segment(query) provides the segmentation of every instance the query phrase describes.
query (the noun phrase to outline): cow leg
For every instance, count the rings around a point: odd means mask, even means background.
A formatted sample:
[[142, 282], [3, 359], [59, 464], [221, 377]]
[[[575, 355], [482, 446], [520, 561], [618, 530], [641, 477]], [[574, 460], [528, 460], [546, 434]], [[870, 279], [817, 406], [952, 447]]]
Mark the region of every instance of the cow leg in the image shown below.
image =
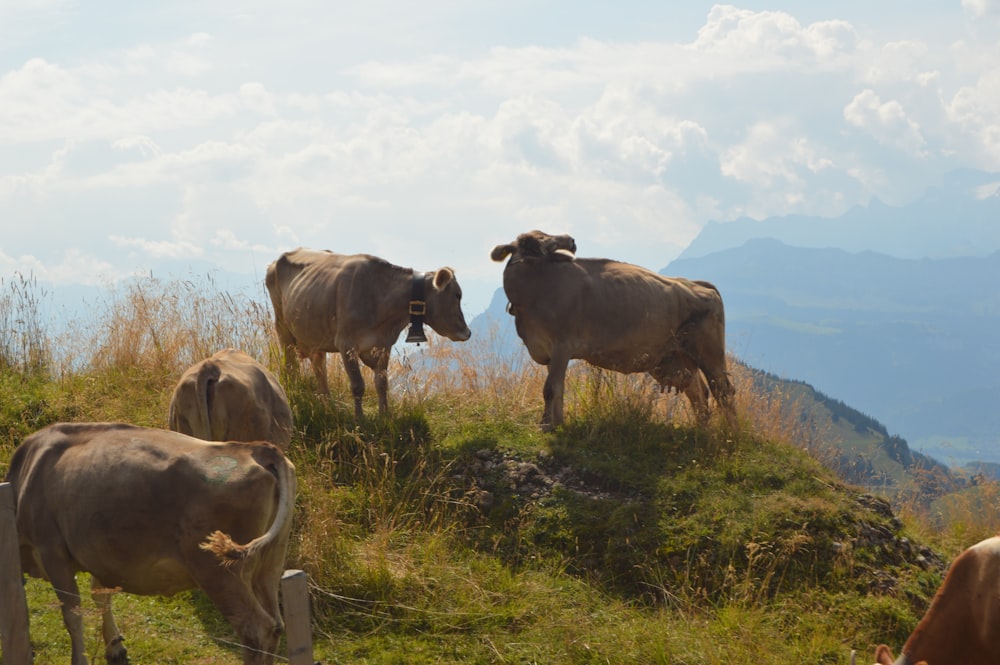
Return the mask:
[[715, 400], [726, 419], [727, 425], [732, 430], [736, 429], [737, 423], [734, 399], [735, 389], [730, 379], [727, 371], [724, 369], [720, 371], [710, 372], [705, 372], [708, 385]]
[[721, 316], [717, 318], [710, 317], [704, 320], [697, 330], [693, 331], [685, 337], [685, 347], [689, 356], [697, 362], [699, 369], [703, 372], [711, 393], [724, 416], [730, 429], [735, 430], [737, 425], [734, 400], [735, 389], [729, 376], [725, 351], [724, 322]]
[[688, 372], [688, 377], [686, 381], [686, 385], [683, 390], [689, 401], [695, 414], [698, 425], [701, 427], [707, 426], [710, 416], [709, 400], [710, 394], [710, 388], [702, 372], [695, 367], [692, 372]]
[[353, 350], [341, 352], [342, 361], [350, 383], [351, 392], [354, 400], [355, 418], [360, 422], [363, 418], [362, 401], [365, 390], [365, 385], [359, 364], [358, 353]]
[[674, 384], [678, 391], [684, 393], [690, 402], [698, 427], [704, 427], [708, 424], [710, 417], [710, 387], [705, 375], [699, 368], [696, 362], [691, 357], [684, 353], [677, 353], [672, 356], [675, 366], [673, 374]]
[[[253, 574], [252, 588], [253, 594], [265, 614], [271, 618], [271, 624], [277, 626], [274, 646], [276, 650], [280, 634], [284, 631], [284, 627], [279, 600], [280, 587], [285, 565], [285, 559], [286, 549], [279, 547], [270, 547], [261, 553], [261, 558]], [[287, 533], [278, 539], [287, 542]], [[292, 529], [289, 523], [288, 530]]]
[[326, 396], [330, 394], [327, 375], [326, 358], [325, 352], [320, 351], [309, 355], [310, 363], [313, 369], [314, 374], [317, 381], [317, 386], [320, 394]]
[[298, 358], [295, 337], [284, 323], [281, 316], [277, 316], [275, 320], [275, 327], [284, 356], [284, 363], [287, 376], [293, 376], [298, 373]]
[[565, 380], [569, 359], [568, 355], [559, 350], [553, 350], [548, 365], [548, 373], [543, 388], [544, 409], [542, 419], [540, 424], [543, 431], [550, 431], [564, 422], [564, 398]]
[[385, 417], [388, 413], [388, 385], [387, 370], [390, 354], [388, 350], [376, 348], [360, 355], [364, 363], [374, 371], [374, 383], [378, 399], [379, 416]]
[[96, 577], [91, 576], [91, 594], [95, 603], [101, 611], [102, 617], [102, 634], [105, 646], [105, 658], [108, 663], [114, 665], [124, 665], [128, 663], [127, 651], [124, 645], [124, 639], [116, 623], [112, 610], [112, 599], [115, 591], [106, 588]]
[[710, 417], [709, 399], [710, 395], [710, 389], [706, 379], [693, 360], [684, 354], [677, 353], [670, 355], [662, 361], [659, 366], [650, 371], [650, 375], [660, 384], [661, 388], [672, 388], [679, 393], [683, 392], [689, 400], [698, 425], [703, 427], [707, 424]]
[[71, 644], [71, 665], [89, 665], [85, 653], [83, 617], [80, 608], [80, 597], [79, 590], [73, 570], [64, 556], [59, 555], [55, 558], [41, 554], [42, 564], [55, 591], [60, 603], [64, 624], [70, 636]]

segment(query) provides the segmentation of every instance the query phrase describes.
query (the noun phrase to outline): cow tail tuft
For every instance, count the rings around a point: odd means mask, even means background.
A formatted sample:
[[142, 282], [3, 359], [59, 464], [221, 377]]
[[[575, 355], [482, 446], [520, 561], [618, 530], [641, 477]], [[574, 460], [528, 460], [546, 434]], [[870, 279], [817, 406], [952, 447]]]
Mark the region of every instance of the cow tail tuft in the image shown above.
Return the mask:
[[205, 540], [199, 547], [203, 550], [213, 553], [218, 559], [221, 565], [227, 568], [244, 559], [248, 556], [249, 547], [245, 545], [239, 545], [228, 535], [219, 530], [216, 530], [208, 536]]

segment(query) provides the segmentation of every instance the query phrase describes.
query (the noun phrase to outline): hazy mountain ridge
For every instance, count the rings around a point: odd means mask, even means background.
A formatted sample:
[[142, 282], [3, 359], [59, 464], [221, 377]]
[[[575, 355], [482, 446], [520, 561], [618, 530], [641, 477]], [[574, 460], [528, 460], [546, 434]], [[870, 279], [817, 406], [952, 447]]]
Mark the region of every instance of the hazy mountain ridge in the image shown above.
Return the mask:
[[710, 280], [720, 288], [726, 305], [728, 347], [749, 364], [790, 379], [803, 380], [879, 419], [915, 447], [945, 461], [963, 463], [971, 460], [1000, 461], [1000, 415], [995, 408], [1000, 391], [1000, 350], [995, 342], [1000, 316], [1000, 175], [962, 170], [950, 175], [942, 184], [908, 206], [891, 207], [876, 203], [833, 219], [793, 217], [709, 225], [679, 258], [660, 273]]
[[788, 245], [822, 248], [832, 247], [854, 252], [872, 251], [901, 258], [941, 258], [985, 255], [1000, 249], [1000, 174], [960, 169], [945, 176], [939, 186], [929, 189], [923, 196], [907, 205], [896, 207], [874, 200], [867, 206], [856, 206], [835, 219], [794, 215], [763, 220], [744, 218], [729, 222], [709, 222], [677, 259], [690, 259], [737, 247], [754, 238], [774, 238]]

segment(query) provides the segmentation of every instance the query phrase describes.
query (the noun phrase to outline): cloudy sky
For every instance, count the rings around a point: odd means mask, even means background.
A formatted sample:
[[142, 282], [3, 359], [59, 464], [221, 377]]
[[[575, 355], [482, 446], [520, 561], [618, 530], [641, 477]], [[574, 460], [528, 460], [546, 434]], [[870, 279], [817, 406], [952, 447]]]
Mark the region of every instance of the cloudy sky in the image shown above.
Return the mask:
[[755, 0], [727, 6], [694, 0], [593, 2], [572, 0], [260, 1], [0, 0], [0, 275], [29, 274], [57, 289], [72, 284], [104, 284], [143, 271], [165, 276], [218, 269], [259, 285], [266, 265], [282, 251], [298, 246], [374, 254], [423, 271], [453, 265], [467, 294], [467, 316], [481, 312], [500, 283], [502, 267], [488, 259], [489, 249], [532, 227], [575, 235], [582, 255], [610, 256], [660, 270], [684, 248], [707, 221], [797, 213], [831, 217], [874, 198], [905, 204], [951, 169], [966, 167], [1000, 172], [1000, 0]]

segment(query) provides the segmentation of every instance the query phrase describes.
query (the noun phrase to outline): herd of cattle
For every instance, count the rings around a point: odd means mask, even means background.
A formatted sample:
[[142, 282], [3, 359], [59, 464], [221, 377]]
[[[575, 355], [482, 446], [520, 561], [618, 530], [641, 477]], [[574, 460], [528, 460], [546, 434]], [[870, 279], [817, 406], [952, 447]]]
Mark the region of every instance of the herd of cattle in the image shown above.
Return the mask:
[[[276, 377], [248, 354], [228, 348], [186, 370], [173, 391], [166, 431], [117, 423], [59, 423], [28, 436], [14, 452], [6, 479], [14, 488], [17, 526], [23, 572], [53, 583], [72, 642], [71, 665], [87, 665], [76, 571], [90, 572], [93, 598], [101, 610], [107, 662], [128, 663], [123, 640], [112, 615], [109, 588], [137, 594], [167, 595], [199, 587], [233, 627], [242, 645], [244, 664], [273, 664], [283, 626], [278, 597], [296, 491], [295, 468], [284, 454], [294, 430], [287, 396]], [[541, 426], [548, 430], [563, 423], [564, 382], [569, 361], [576, 358], [616, 372], [646, 372], [663, 388], [685, 393], [701, 423], [709, 419], [709, 400], [713, 397], [730, 427], [735, 426], [734, 388], [726, 366], [724, 310], [719, 291], [708, 282], [665, 277], [634, 265], [610, 260], [577, 258], [574, 238], [531, 231], [491, 250], [493, 261], [506, 260], [502, 282], [517, 331], [533, 360], [548, 367]], [[309, 358], [321, 393], [328, 393], [325, 353], [340, 353], [349, 380], [357, 419], [361, 419], [365, 386], [358, 360], [373, 370], [380, 415], [388, 412], [388, 366], [391, 349], [408, 323], [418, 340], [424, 323], [449, 340], [464, 341], [472, 336], [461, 309], [462, 291], [451, 268], [421, 274], [372, 256], [299, 249], [283, 254], [267, 268], [265, 280], [287, 369], [295, 372], [298, 356]], [[895, 662], [888, 648], [880, 645], [875, 657], [880, 665], [1000, 663], [1000, 537], [975, 546], [957, 558], [930, 608]]]

